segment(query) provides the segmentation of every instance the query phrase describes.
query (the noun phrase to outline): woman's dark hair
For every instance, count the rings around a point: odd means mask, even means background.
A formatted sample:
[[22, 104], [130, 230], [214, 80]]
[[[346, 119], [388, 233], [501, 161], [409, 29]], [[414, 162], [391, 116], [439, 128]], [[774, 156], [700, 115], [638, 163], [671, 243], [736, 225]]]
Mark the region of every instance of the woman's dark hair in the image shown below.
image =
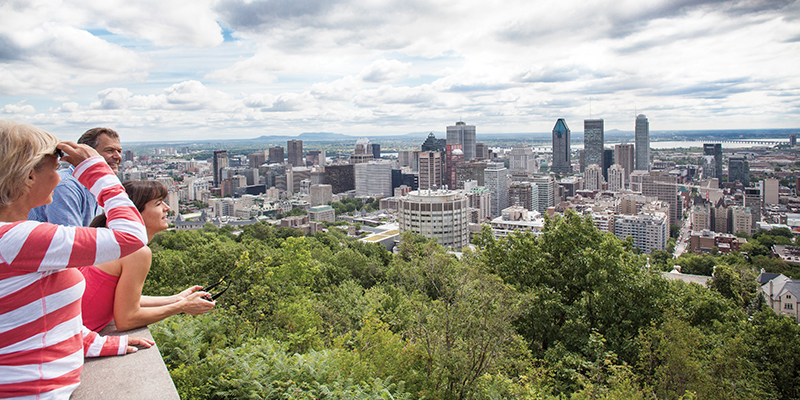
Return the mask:
[[[161, 182], [152, 180], [146, 181], [137, 181], [131, 180], [123, 183], [124, 189], [140, 213], [143, 211], [147, 203], [158, 198], [162, 200], [166, 198], [168, 194], [168, 190]], [[89, 227], [106, 227], [106, 218], [105, 214], [101, 214], [93, 219]]]

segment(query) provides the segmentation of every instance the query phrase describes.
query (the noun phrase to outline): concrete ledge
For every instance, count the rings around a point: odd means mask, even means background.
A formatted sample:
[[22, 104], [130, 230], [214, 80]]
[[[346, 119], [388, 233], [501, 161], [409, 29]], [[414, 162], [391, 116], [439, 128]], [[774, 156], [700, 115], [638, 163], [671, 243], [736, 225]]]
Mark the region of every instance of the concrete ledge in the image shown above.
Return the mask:
[[[122, 356], [91, 358], [86, 359], [81, 375], [81, 384], [71, 396], [71, 400], [120, 399], [180, 400], [179, 396], [156, 345], [148, 349], [141, 349], [135, 353]], [[125, 332], [118, 332], [113, 322], [99, 333], [108, 337], [122, 335], [137, 336], [152, 339], [149, 329], [145, 327]]]

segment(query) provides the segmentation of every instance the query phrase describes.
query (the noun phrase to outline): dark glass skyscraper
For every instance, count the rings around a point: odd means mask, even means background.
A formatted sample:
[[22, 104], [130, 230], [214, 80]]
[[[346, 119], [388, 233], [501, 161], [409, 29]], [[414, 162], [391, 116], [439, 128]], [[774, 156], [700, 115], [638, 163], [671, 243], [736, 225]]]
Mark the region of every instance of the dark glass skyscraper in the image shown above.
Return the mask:
[[291, 140], [287, 142], [288, 163], [296, 167], [302, 167], [306, 166], [305, 160], [303, 158], [303, 140]]
[[597, 165], [602, 168], [604, 164], [604, 119], [588, 119], [584, 121], [584, 145], [586, 166], [593, 165]]
[[709, 156], [714, 156], [714, 161], [713, 166], [710, 177], [715, 178], [722, 179], [722, 148], [720, 143], [707, 143], [703, 145], [704, 155]]
[[[650, 152], [649, 129], [649, 122], [646, 116], [641, 114], [636, 117], [635, 128], [635, 169], [639, 170], [650, 171]], [[626, 173], [630, 174], [627, 170]]]
[[560, 117], [553, 128], [552, 135], [553, 159], [551, 169], [552, 172], [562, 174], [567, 174], [572, 173], [570, 159], [570, 131], [564, 119]]
[[219, 150], [213, 152], [212, 166], [213, 172], [213, 179], [214, 187], [219, 188], [222, 181], [221, 170], [229, 167], [229, 162], [227, 152], [226, 150]]

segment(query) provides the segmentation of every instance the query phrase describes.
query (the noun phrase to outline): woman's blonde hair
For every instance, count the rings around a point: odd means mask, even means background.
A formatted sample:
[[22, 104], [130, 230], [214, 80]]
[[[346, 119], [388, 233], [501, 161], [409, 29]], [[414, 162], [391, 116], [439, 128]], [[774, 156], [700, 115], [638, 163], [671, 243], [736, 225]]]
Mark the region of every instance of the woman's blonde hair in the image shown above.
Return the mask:
[[6, 208], [15, 200], [27, 191], [26, 181], [31, 172], [40, 164], [46, 155], [53, 154], [59, 141], [55, 136], [43, 130], [30, 125], [21, 124], [8, 120], [0, 120], [0, 209]]

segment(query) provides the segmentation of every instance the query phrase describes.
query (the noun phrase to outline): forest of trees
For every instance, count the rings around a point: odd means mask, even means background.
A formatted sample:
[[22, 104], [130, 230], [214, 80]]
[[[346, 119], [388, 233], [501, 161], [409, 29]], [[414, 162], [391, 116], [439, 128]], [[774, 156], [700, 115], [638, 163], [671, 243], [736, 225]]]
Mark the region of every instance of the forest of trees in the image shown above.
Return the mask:
[[754, 399], [800, 399], [800, 327], [789, 318], [776, 315], [757, 294], [754, 272], [746, 258], [738, 255], [714, 258], [716, 273], [710, 288], [663, 279], [655, 266], [647, 270], [645, 256], [634, 253], [632, 243], [596, 230], [590, 220], [569, 213], [547, 220], [542, 236], [520, 233], [498, 240], [486, 228], [475, 242], [480, 250], [456, 257], [421, 236], [405, 233], [396, 255], [379, 246], [347, 238], [340, 229], [305, 237], [299, 231], [260, 224], [248, 226], [237, 236], [230, 229], [163, 232], [150, 244], [155, 255], [144, 293], [154, 295], [171, 294], [193, 284], [207, 285], [225, 278], [221, 288], [229, 287], [212, 312], [198, 317], [178, 315], [150, 327], [182, 399]]

